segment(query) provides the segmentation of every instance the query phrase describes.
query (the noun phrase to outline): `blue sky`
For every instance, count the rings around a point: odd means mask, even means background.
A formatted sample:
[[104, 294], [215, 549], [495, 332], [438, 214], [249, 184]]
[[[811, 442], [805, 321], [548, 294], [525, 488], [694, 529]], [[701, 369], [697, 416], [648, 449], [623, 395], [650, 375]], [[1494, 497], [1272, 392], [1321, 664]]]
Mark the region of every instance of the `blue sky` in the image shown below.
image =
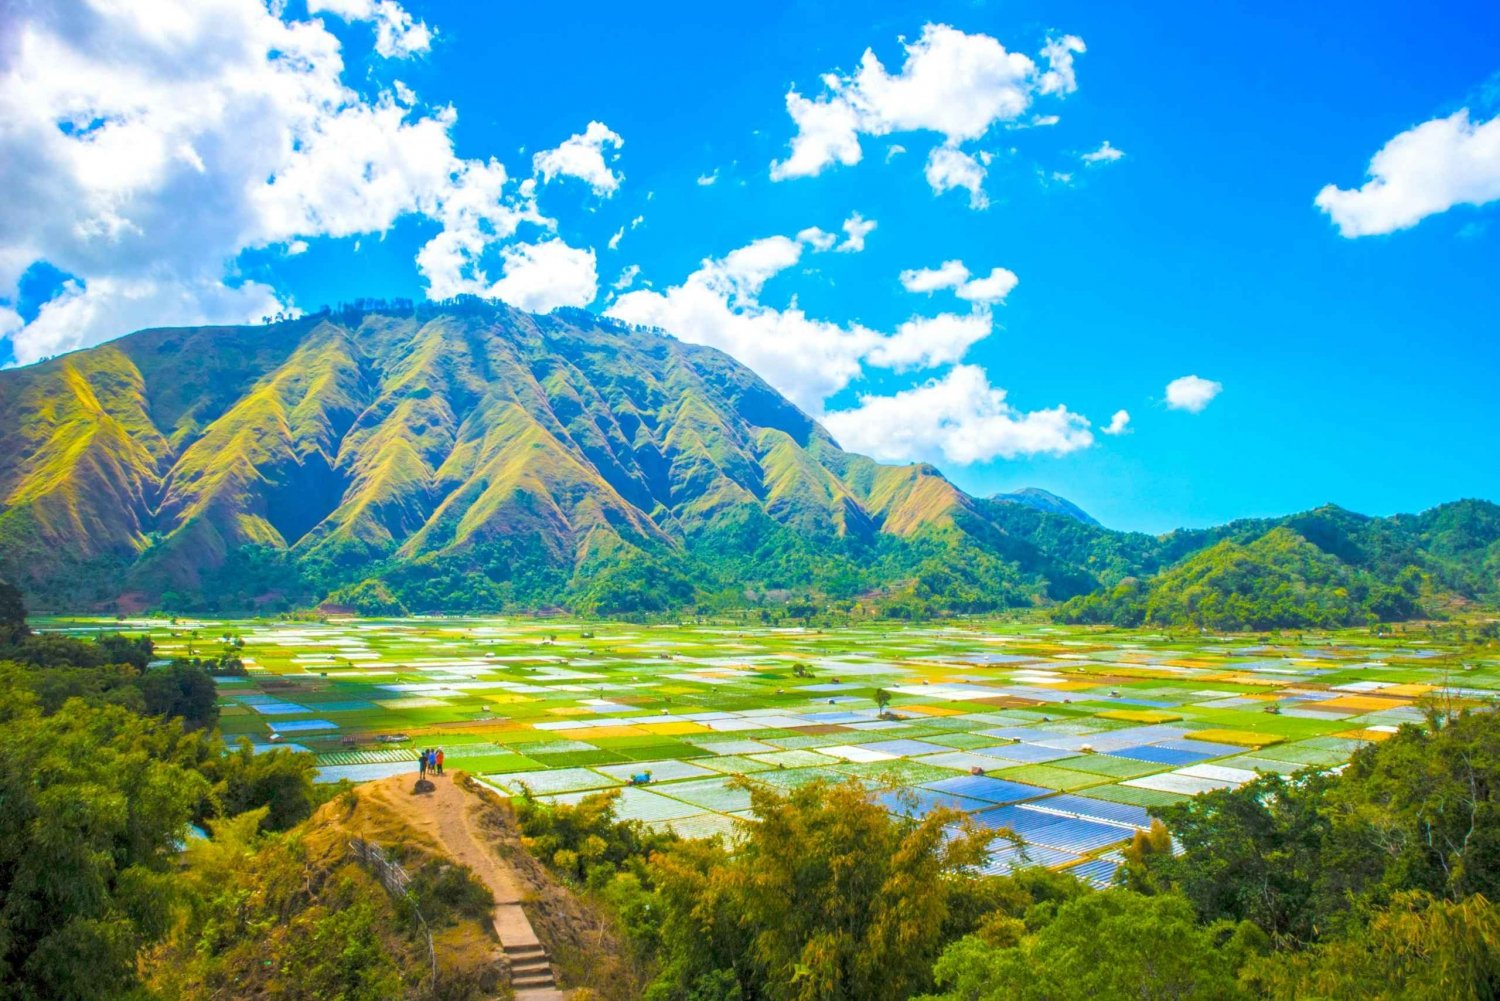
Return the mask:
[[[976, 494], [1038, 485], [1068, 496], [1110, 526], [1156, 531], [1336, 503], [1372, 514], [1420, 509], [1461, 496], [1500, 497], [1495, 380], [1500, 371], [1500, 8], [1486, 3], [1214, 4], [992, 3], [570, 6], [333, 0], [291, 1], [277, 16], [252, 0], [142, 3], [121, 14], [79, 1], [0, 32], [0, 180], [14, 195], [0, 214], [0, 358], [26, 362], [156, 323], [241, 320], [366, 296], [412, 298], [476, 290], [533, 308], [582, 303], [732, 351], [824, 421], [846, 445], [893, 460], [928, 459]], [[789, 113], [788, 91], [846, 127], [820, 131]]]

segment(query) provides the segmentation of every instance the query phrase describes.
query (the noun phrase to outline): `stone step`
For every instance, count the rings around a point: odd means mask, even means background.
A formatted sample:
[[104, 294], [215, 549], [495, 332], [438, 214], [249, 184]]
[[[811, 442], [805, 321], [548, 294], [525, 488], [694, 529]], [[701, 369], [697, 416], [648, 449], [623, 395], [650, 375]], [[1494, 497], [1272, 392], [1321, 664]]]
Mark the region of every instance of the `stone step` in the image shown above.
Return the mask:
[[519, 962], [512, 962], [510, 967], [513, 976], [522, 976], [540, 973], [551, 974], [551, 965], [544, 959], [538, 959]]
[[512, 978], [512, 986], [518, 990], [529, 988], [556, 986], [553, 976], [549, 973], [544, 975], [532, 975], [523, 977], [517, 976]]
[[546, 956], [545, 948], [539, 944], [519, 944], [515, 945], [504, 945], [503, 950], [508, 957], [532, 955]]

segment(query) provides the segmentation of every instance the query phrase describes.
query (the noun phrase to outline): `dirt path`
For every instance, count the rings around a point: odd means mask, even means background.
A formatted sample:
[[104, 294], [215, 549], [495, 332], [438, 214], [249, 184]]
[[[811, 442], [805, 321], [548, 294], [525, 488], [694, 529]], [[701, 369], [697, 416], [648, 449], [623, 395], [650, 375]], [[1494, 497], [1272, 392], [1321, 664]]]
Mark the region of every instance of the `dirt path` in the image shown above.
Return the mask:
[[401, 775], [367, 784], [364, 791], [401, 816], [413, 828], [431, 837], [447, 856], [469, 867], [492, 892], [496, 905], [491, 919], [511, 969], [517, 1001], [544, 1001], [567, 997], [556, 987], [546, 953], [522, 907], [523, 883], [477, 832], [472, 817], [476, 797], [461, 787], [452, 774], [431, 779], [435, 789], [426, 794], [413, 794], [414, 775]]

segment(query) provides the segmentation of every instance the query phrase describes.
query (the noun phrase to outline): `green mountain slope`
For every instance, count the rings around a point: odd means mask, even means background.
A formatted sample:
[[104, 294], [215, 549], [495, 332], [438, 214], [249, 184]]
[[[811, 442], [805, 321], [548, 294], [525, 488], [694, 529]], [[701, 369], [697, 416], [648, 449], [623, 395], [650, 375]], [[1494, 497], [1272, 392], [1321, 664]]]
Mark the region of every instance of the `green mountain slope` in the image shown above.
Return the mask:
[[[842, 452], [825, 431], [748, 370], [716, 351], [570, 313], [541, 317], [473, 303], [440, 310], [348, 312], [265, 327], [143, 331], [102, 347], [0, 375], [0, 570], [50, 602], [101, 601], [131, 590], [195, 606], [317, 596], [372, 576], [429, 580], [479, 572], [503, 587], [485, 600], [559, 600], [578, 573], [640, 553], [681, 563], [696, 541], [757, 518], [813, 549], [873, 547], [881, 535], [905, 538], [949, 526], [969, 499], [929, 466], [887, 467]], [[745, 581], [775, 587], [781, 582], [753, 573]]]
[[1056, 611], [1056, 618], [1066, 622], [1122, 625], [1191, 626], [1219, 631], [1295, 627], [1332, 627], [1411, 618], [1419, 613], [1423, 577], [1417, 568], [1409, 565], [1388, 584], [1369, 571], [1360, 569], [1321, 549], [1290, 528], [1283, 525], [1244, 545], [1227, 538], [1148, 580], [1130, 578], [1107, 590], [1069, 600]]
[[[1091, 617], [1147, 616], [1144, 580], [1160, 573], [1163, 597], [1155, 616], [1197, 615], [1206, 589], [1226, 602], [1245, 574], [1218, 572], [1223, 561], [1318, 591], [1312, 603], [1360, 618], [1376, 590], [1420, 574], [1425, 592], [1488, 600], [1500, 592], [1500, 507], [1468, 500], [1409, 517], [1368, 518], [1335, 508], [1155, 537], [1104, 529], [1064, 499], [1034, 491], [988, 499], [967, 496], [929, 464], [885, 465], [843, 451], [824, 429], [742, 365], [720, 352], [568, 310], [542, 317], [468, 300], [441, 306], [353, 309], [267, 326], [149, 330], [0, 376], [0, 576], [19, 581], [42, 607], [158, 605], [192, 611], [292, 606], [330, 597], [372, 610], [475, 611], [567, 605], [593, 611], [642, 611], [692, 603], [710, 609], [761, 597], [876, 602], [893, 614], [921, 615], [1063, 601], [1098, 592]], [[1297, 547], [1259, 541], [1280, 527], [1297, 534]], [[1353, 606], [1323, 599], [1328, 588], [1355, 594]], [[1213, 567], [1183, 564], [1208, 550]]]

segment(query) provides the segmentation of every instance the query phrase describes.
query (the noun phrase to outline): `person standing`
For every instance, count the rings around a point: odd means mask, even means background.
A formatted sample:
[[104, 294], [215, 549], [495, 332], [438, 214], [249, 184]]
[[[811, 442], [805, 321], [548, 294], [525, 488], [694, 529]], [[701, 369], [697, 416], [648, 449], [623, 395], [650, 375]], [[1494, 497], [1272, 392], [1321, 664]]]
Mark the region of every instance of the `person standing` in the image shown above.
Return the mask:
[[436, 768], [436, 772], [440, 777], [444, 774], [443, 770], [444, 752], [440, 747], [434, 750], [434, 760]]
[[425, 748], [419, 754], [419, 780], [425, 780], [428, 766], [428, 756]]

